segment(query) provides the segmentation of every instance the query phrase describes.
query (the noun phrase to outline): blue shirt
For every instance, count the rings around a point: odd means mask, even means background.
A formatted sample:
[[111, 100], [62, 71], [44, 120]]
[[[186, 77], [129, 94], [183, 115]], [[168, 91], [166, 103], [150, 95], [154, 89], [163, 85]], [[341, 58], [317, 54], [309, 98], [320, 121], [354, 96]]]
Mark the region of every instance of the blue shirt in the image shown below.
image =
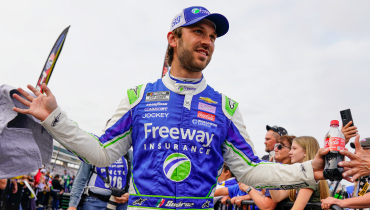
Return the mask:
[[242, 191], [239, 189], [239, 185], [237, 184], [230, 186], [228, 188], [230, 198], [236, 197], [240, 196], [247, 195], [247, 193]]
[[[82, 162], [79, 169], [74, 181], [73, 186], [71, 192], [70, 198], [69, 207], [77, 207], [78, 204], [81, 198], [81, 196], [87, 183], [91, 173], [91, 169], [94, 167], [92, 165]], [[133, 160], [132, 159], [132, 151], [130, 150], [128, 151], [129, 157], [129, 159]], [[122, 186], [123, 188], [126, 186]]]

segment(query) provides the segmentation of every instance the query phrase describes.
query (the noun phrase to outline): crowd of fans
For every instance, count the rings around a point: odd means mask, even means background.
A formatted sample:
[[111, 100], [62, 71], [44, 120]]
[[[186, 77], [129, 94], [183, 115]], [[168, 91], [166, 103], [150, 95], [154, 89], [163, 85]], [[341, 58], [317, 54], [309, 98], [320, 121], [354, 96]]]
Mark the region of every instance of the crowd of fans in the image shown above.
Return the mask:
[[[279, 202], [294, 202], [293, 206], [288, 208], [293, 210], [305, 209], [307, 203], [322, 203], [321, 208], [317, 207], [316, 209], [329, 209], [331, 205], [335, 204], [343, 208], [362, 208], [370, 206], [364, 202], [370, 194], [365, 194], [370, 191], [369, 182], [369, 176], [362, 177], [355, 182], [353, 193], [349, 195], [343, 195], [347, 193], [344, 188], [342, 192], [336, 194], [344, 196], [331, 196], [331, 192], [329, 188], [328, 181], [322, 180], [313, 186], [303, 186], [297, 189], [283, 190], [277, 190], [255, 189], [242, 183], [238, 183], [235, 177], [225, 163], [222, 174], [218, 178], [218, 185], [215, 192], [215, 201], [220, 200], [222, 204], [227, 205], [227, 200], [231, 200], [231, 204], [241, 207], [244, 200], [253, 200], [256, 206], [255, 209], [267, 210], [274, 209]], [[265, 150], [268, 154], [260, 158], [266, 161], [284, 164], [290, 164], [301, 163], [313, 159], [320, 148], [318, 141], [314, 137], [306, 136], [302, 136], [298, 137], [291, 135], [282, 127], [274, 126], [266, 126], [267, 131], [265, 139]], [[356, 126], [350, 126], [352, 121], [342, 128], [342, 132], [345, 136], [346, 145], [352, 137], [356, 136], [357, 130]], [[361, 139], [361, 145], [366, 153], [370, 154], [370, 138]], [[356, 149], [352, 142], [351, 147]], [[246, 209], [245, 204], [242, 208]]]
[[59, 205], [61, 199], [61, 195], [65, 192], [70, 192], [74, 180], [74, 176], [70, 176], [66, 169], [62, 175], [53, 173], [53, 177], [45, 168], [40, 168], [34, 176], [30, 174], [11, 178], [12, 179], [0, 179], [0, 210], [26, 210], [47, 209], [52, 209], [54, 210], [62, 208]]

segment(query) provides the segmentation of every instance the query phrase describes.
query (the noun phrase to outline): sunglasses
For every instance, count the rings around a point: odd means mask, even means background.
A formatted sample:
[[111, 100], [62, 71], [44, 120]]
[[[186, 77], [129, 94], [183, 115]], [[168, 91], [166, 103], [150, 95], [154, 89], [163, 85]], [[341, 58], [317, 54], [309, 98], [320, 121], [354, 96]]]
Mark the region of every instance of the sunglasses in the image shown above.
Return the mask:
[[284, 147], [291, 149], [291, 147], [286, 146], [279, 143], [278, 143], [274, 145], [274, 148], [278, 148], [276, 149], [280, 150]]

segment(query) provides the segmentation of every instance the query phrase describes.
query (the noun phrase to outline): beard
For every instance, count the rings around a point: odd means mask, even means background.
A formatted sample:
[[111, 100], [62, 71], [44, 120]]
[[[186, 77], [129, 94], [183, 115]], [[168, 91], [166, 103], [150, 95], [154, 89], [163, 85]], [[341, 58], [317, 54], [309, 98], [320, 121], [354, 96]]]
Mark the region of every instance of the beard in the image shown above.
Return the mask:
[[209, 63], [211, 60], [211, 56], [209, 55], [207, 56], [207, 60], [205, 65], [201, 64], [198, 64], [195, 60], [195, 59], [192, 55], [192, 54], [195, 50], [196, 49], [202, 48], [202, 46], [200, 45], [195, 46], [193, 51], [191, 51], [187, 49], [184, 48], [182, 39], [180, 37], [179, 43], [178, 50], [177, 48], [177, 53], [179, 61], [181, 67], [193, 72], [199, 72], [203, 70]]
[[265, 146], [265, 151], [269, 153], [270, 151], [269, 147], [266, 145]]

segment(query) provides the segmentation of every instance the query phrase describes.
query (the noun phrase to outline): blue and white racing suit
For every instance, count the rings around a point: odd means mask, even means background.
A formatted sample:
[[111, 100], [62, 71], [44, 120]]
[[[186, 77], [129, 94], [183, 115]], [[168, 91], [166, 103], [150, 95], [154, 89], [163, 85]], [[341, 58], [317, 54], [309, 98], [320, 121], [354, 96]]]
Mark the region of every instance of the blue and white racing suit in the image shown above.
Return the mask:
[[59, 107], [41, 123], [53, 136], [59, 142], [75, 154], [83, 161], [100, 167], [109, 165], [126, 153], [131, 146], [133, 147], [133, 167], [130, 187], [129, 210], [145, 208], [154, 209], [213, 209], [213, 192], [217, 183], [217, 177], [222, 171], [224, 160], [240, 182], [258, 188], [266, 188], [273, 189], [280, 188], [287, 189], [300, 187], [315, 183], [311, 162], [306, 162], [302, 164], [286, 165], [263, 162], [256, 156], [254, 149], [243, 122], [238, 103], [207, 85], [204, 77], [196, 82], [185, 82], [172, 77], [168, 74], [154, 83], [143, 84], [129, 89], [106, 128], [105, 133], [99, 138], [80, 129], [77, 124], [68, 119], [66, 113]]

